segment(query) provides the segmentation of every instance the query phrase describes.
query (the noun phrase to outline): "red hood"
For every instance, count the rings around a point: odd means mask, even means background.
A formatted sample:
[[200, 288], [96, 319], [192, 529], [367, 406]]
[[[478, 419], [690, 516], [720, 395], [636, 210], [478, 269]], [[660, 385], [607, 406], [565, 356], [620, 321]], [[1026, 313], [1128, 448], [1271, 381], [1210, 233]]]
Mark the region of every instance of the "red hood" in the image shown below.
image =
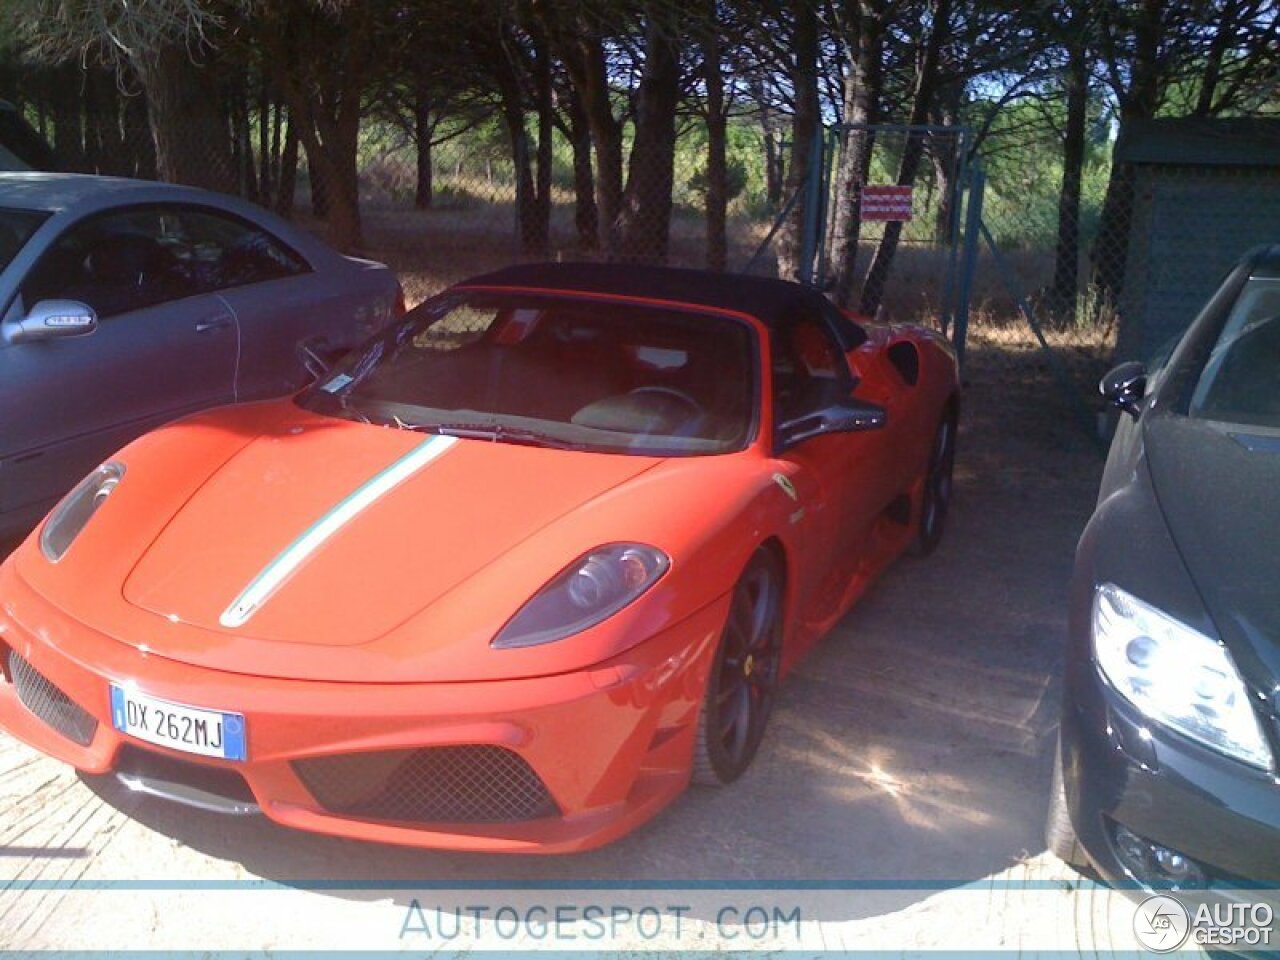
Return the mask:
[[[142, 555], [124, 584], [124, 598], [147, 611], [199, 627], [267, 641], [329, 646], [356, 646], [379, 638], [552, 521], [655, 465], [643, 457], [593, 455], [476, 440], [443, 441], [397, 430], [298, 415], [288, 428], [255, 438], [221, 466], [181, 508]], [[316, 546], [243, 625], [229, 628], [219, 621], [238, 596], [304, 534], [367, 483], [429, 442], [446, 448], [367, 504]]]
[[[589, 509], [620, 496], [661, 460], [460, 439], [450, 440], [307, 414], [287, 401], [219, 410], [155, 431], [120, 452], [126, 477], [57, 565], [43, 560], [33, 536], [14, 557], [20, 575], [51, 604], [104, 635], [164, 658], [221, 671], [298, 679], [396, 681], [555, 673], [555, 666], [517, 655], [488, 659], [491, 635], [535, 591], [604, 532]], [[417, 466], [337, 525], [240, 625], [225, 626], [224, 614], [248, 587], [304, 534], [364, 486], [431, 440], [447, 449]], [[649, 509], [657, 511], [668, 497], [655, 491]]]

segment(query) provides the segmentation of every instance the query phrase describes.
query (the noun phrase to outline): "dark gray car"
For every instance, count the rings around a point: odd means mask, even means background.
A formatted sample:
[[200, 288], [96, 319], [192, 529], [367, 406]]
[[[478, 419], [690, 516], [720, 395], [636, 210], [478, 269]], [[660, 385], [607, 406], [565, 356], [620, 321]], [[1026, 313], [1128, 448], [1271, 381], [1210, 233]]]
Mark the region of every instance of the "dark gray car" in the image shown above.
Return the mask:
[[1113, 370], [1103, 381], [1103, 395], [1126, 412], [1112, 446], [1097, 505], [1077, 551], [1065, 668], [1061, 731], [1047, 835], [1050, 849], [1068, 861], [1091, 863], [1109, 880], [1155, 888], [1228, 887], [1280, 879], [1280, 503], [1280, 245], [1256, 249], [1242, 260], [1166, 358], [1146, 366], [1132, 361]]
[[0, 173], [0, 519], [0, 538], [28, 529], [56, 499], [111, 452], [152, 427], [202, 408], [287, 394], [308, 382], [307, 355], [321, 352], [335, 355], [366, 338], [404, 308], [399, 283], [384, 265], [339, 255], [310, 235], [255, 206], [232, 197], [167, 184], [67, 174]]

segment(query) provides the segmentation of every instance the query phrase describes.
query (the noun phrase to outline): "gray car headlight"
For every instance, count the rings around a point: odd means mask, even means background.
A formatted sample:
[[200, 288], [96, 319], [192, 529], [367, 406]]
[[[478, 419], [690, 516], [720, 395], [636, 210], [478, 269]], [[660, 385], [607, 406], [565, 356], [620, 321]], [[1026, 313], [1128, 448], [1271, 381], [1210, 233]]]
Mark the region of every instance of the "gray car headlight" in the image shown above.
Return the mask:
[[495, 648], [518, 648], [553, 642], [583, 631], [608, 618], [635, 600], [653, 585], [670, 566], [670, 558], [660, 550], [643, 544], [621, 543], [601, 546], [580, 557], [557, 575], [517, 612], [491, 642]]
[[69, 494], [55, 508], [46, 521], [40, 535], [39, 542], [42, 553], [49, 561], [55, 563], [60, 560], [91, 518], [117, 486], [125, 472], [124, 464], [113, 461], [101, 465], [91, 473]]
[[1261, 769], [1270, 769], [1273, 760], [1245, 686], [1223, 644], [1195, 630], [1108, 582], [1096, 588], [1092, 618], [1092, 638], [1097, 665], [1115, 690], [1149, 718], [1222, 753]]

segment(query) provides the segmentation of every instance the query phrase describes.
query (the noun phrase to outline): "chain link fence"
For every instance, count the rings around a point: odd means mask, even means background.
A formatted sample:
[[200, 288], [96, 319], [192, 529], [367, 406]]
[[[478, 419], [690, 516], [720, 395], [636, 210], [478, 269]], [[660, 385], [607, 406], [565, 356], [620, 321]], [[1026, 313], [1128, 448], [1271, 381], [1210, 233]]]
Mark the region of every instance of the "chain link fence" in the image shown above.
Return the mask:
[[1077, 229], [1056, 237], [1037, 216], [1044, 205], [1008, 202], [997, 185], [986, 205], [984, 246], [974, 280], [980, 291], [970, 335], [975, 345], [995, 345], [1010, 361], [1019, 350], [1037, 347], [1042, 363], [1067, 388], [1072, 406], [1085, 424], [1101, 409], [1096, 382], [1115, 359], [1155, 360], [1166, 354], [1234, 264], [1249, 248], [1280, 239], [1280, 131], [1273, 121], [1160, 121], [1135, 125], [1121, 138], [1093, 196], [1085, 190]]
[[[1185, 327], [1226, 270], [1248, 247], [1280, 237], [1280, 148], [1242, 120], [1207, 134], [1165, 127], [1121, 138], [1110, 166], [1086, 172], [1076, 229], [1062, 231], [1058, 221], [1060, 174], [1005, 167], [990, 173], [978, 231], [969, 221], [976, 168], [969, 132], [958, 128], [853, 125], [825, 130], [804, 174], [783, 169], [791, 144], [751, 123], [729, 125], [723, 176], [709, 177], [706, 126], [691, 122], [680, 130], [672, 173], [632, 162], [621, 167], [616, 225], [656, 217], [668, 227], [650, 232], [652, 246], [631, 246], [630, 255], [690, 267], [721, 263], [729, 270], [806, 278], [846, 307], [951, 330], [964, 315], [969, 349], [988, 351], [1019, 367], [1038, 365], [1057, 379], [1083, 424], [1099, 411], [1096, 382], [1113, 358], [1148, 358]], [[465, 277], [522, 260], [608, 259], [618, 256], [618, 239], [602, 211], [601, 170], [590, 144], [557, 127], [549, 136], [531, 123], [518, 150], [500, 116], [436, 123], [425, 132], [374, 115], [362, 124], [355, 167], [364, 254], [388, 262], [400, 275], [411, 305]], [[231, 189], [331, 239], [333, 195], [279, 104], [250, 102], [228, 112], [221, 174]], [[148, 178], [157, 176], [161, 164], [141, 96], [116, 95], [98, 109], [89, 77], [76, 110], [61, 110], [56, 100], [25, 111], [65, 169]], [[721, 190], [726, 202], [724, 231], [708, 215], [708, 196]]]

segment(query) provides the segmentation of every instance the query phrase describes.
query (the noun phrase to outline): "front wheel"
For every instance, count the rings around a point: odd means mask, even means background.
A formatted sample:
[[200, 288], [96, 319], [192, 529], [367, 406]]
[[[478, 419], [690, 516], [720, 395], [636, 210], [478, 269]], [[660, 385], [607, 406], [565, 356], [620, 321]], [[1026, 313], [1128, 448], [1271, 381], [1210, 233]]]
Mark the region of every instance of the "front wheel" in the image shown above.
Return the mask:
[[1045, 832], [1046, 845], [1049, 852], [1068, 865], [1076, 869], [1083, 869], [1088, 862], [1071, 821], [1066, 796], [1061, 753], [1062, 748], [1060, 738], [1055, 751]]
[[698, 720], [693, 777], [695, 783], [717, 786], [734, 781], [746, 770], [759, 748], [774, 702], [779, 674], [782, 634], [782, 567], [776, 556], [765, 547], [756, 551], [734, 588], [729, 611], [711, 669]]

